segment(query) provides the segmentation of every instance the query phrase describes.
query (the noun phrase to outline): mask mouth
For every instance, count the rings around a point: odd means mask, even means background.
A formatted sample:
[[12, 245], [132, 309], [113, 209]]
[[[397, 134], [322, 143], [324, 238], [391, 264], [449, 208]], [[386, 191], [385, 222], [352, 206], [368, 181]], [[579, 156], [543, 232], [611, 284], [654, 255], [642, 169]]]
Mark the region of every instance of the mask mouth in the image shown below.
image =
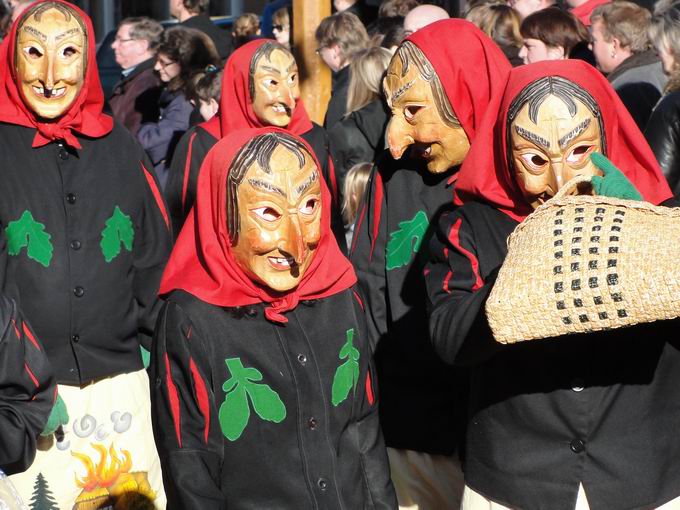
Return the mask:
[[31, 87], [34, 93], [38, 96], [42, 98], [51, 99], [58, 99], [62, 97], [66, 94], [66, 87], [55, 88], [51, 89], [46, 88], [42, 87], [32, 86]]
[[414, 153], [418, 156], [425, 159], [432, 159], [432, 144], [416, 142], [413, 146]]
[[282, 103], [276, 103], [271, 105], [272, 110], [276, 113], [279, 114], [284, 114], [290, 117], [292, 115], [292, 111], [290, 107]]

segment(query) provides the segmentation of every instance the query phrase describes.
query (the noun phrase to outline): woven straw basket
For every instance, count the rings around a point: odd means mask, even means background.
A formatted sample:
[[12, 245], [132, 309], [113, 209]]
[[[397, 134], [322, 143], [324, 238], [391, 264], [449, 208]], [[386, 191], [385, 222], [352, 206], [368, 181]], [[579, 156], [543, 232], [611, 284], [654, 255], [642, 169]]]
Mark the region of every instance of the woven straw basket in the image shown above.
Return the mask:
[[680, 317], [680, 208], [658, 207], [645, 202], [632, 201], [600, 196], [568, 195], [588, 177], [577, 177], [565, 185], [552, 199], [540, 206], [518, 226], [508, 239], [508, 253], [486, 305], [487, 318], [496, 340], [504, 344], [576, 333], [585, 333]]

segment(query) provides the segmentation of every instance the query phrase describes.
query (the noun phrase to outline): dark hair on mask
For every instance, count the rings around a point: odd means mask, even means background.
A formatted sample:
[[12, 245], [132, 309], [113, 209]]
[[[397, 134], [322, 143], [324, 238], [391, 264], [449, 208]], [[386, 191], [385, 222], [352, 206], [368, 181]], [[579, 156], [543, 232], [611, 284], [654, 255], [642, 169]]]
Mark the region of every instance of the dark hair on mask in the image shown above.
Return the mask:
[[256, 136], [240, 149], [233, 161], [227, 177], [227, 225], [230, 241], [232, 246], [237, 243], [240, 230], [240, 222], [237, 191], [250, 167], [255, 163], [267, 174], [272, 174], [271, 161], [274, 152], [279, 146], [283, 146], [297, 158], [300, 168], [304, 167], [306, 156], [310, 152], [305, 145], [289, 134], [276, 132], [278, 133], [266, 133]]
[[512, 164], [511, 133], [510, 127], [523, 107], [527, 105], [529, 109], [528, 114], [530, 120], [536, 124], [539, 110], [541, 106], [550, 95], [558, 98], [564, 103], [572, 117], [576, 114], [578, 108], [576, 100], [584, 104], [593, 116], [597, 119], [599, 132], [601, 137], [601, 149], [603, 154], [607, 156], [606, 139], [602, 116], [599, 105], [589, 93], [578, 85], [568, 79], [558, 76], [546, 76], [531, 83], [517, 96], [512, 101], [509, 108], [506, 123], [506, 135], [507, 161]]

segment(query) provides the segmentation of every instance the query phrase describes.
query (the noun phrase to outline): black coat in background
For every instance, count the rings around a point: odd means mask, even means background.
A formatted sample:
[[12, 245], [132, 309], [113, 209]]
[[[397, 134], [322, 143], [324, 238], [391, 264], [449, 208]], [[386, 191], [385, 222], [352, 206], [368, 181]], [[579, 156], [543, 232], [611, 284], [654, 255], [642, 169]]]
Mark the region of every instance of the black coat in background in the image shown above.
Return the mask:
[[[442, 216], [430, 250], [435, 262], [426, 265], [428, 293], [434, 307], [431, 316], [431, 335], [437, 352], [446, 362], [471, 365], [470, 416], [468, 423], [465, 474], [466, 484], [487, 498], [511, 508], [573, 510], [581, 482], [591, 509], [652, 509], [680, 496], [680, 389], [680, 321], [674, 320], [613, 330], [502, 345], [494, 341], [483, 309], [507, 253], [506, 239], [519, 223], [486, 204], [472, 202]], [[556, 314], [569, 291], [567, 282], [544, 299], [555, 302]], [[604, 299], [621, 290], [615, 283], [600, 287]], [[632, 306], [640, 297], [622, 292], [621, 307]], [[608, 275], [616, 271], [617, 254], [607, 256]], [[558, 269], [568, 282], [569, 265]], [[590, 307], [586, 314], [591, 321], [599, 319]], [[588, 238], [588, 254], [599, 238]]]
[[[169, 510], [259, 510], [263, 509], [396, 510], [397, 506], [378, 418], [378, 404], [363, 310], [352, 288], [327, 298], [301, 302], [294, 310], [286, 312], [287, 324], [272, 323], [264, 317], [264, 304], [235, 308], [213, 306], [182, 290], [170, 294], [159, 321], [155, 336], [151, 381], [157, 381], [151, 392], [154, 435], [161, 460]], [[353, 386], [337, 393], [335, 383], [336, 375], [353, 366], [356, 373]]]
[[663, 97], [653, 111], [645, 129], [644, 134], [676, 198], [680, 198], [680, 91], [674, 91]]
[[337, 72], [332, 72], [332, 80], [331, 95], [324, 121], [324, 128], [329, 130], [346, 115], [347, 109], [348, 89], [351, 75], [349, 64]]
[[44, 428], [55, 400], [55, 384], [47, 357], [40, 343], [23, 317], [13, 301], [0, 295], [0, 379], [0, 469], [9, 475], [24, 471], [30, 466], [35, 456], [37, 439]]
[[389, 118], [389, 113], [383, 101], [379, 99], [372, 102], [360, 109], [353, 112], [333, 127], [328, 133], [330, 151], [332, 156], [338, 180], [338, 188], [342, 192], [344, 180], [350, 168], [356, 164], [364, 162], [374, 163], [385, 148], [385, 131]]
[[[173, 157], [165, 190], [165, 194], [173, 227], [174, 237], [176, 239], [195, 201], [197, 184], [200, 167], [209, 150], [219, 141], [199, 125], [188, 130], [179, 141]], [[331, 217], [331, 224], [334, 234], [343, 253], [347, 251], [343, 225], [340, 213], [338, 183], [333, 166], [330, 162], [330, 156], [327, 137], [325, 130], [313, 122], [312, 129], [300, 135], [312, 148], [321, 166], [321, 172], [330, 191], [333, 199], [333, 205]]]
[[180, 26], [196, 29], [208, 35], [215, 45], [221, 60], [225, 62], [234, 50], [231, 36], [229, 32], [220, 28], [212, 22], [208, 15], [200, 14], [187, 19], [183, 22], [179, 23]]
[[396, 162], [386, 153], [373, 169], [364, 200], [358, 214], [350, 256], [366, 300], [366, 311], [371, 342], [376, 351], [375, 360], [381, 392], [380, 415], [386, 446], [435, 454], [451, 455], [456, 451], [462, 436], [466, 413], [467, 378], [464, 371], [446, 365], [436, 356], [429, 336], [426, 289], [423, 274], [428, 237], [433, 233], [430, 224], [444, 205], [451, 202], [453, 189], [447, 182], [453, 172], [436, 175], [428, 172], [422, 160], [408, 161], [409, 152]]

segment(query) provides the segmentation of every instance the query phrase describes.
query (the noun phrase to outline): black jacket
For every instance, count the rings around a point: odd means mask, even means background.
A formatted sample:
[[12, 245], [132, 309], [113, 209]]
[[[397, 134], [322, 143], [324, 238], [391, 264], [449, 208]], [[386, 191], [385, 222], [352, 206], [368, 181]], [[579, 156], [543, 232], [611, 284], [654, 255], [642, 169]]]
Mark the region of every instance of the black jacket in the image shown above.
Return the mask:
[[661, 167], [675, 197], [680, 197], [680, 91], [675, 91], [664, 96], [653, 111], [645, 129], [644, 134]]
[[0, 296], [0, 391], [0, 468], [7, 474], [14, 474], [26, 470], [31, 464], [35, 455], [37, 438], [44, 428], [55, 399], [55, 384], [47, 357], [39, 341], [21, 315], [14, 302], [4, 297]]
[[199, 30], [209, 36], [215, 45], [221, 60], [224, 61], [230, 56], [234, 49], [231, 37], [228, 31], [220, 28], [212, 22], [208, 15], [201, 14], [191, 17], [178, 24], [186, 28], [191, 28]]
[[[471, 202], [451, 213], [443, 214], [430, 250], [435, 262], [428, 264], [427, 288], [434, 307], [431, 318], [432, 339], [439, 355], [447, 362], [473, 365], [471, 384], [465, 472], [467, 485], [492, 500], [513, 508], [532, 509], [573, 510], [581, 482], [591, 509], [652, 509], [680, 495], [680, 413], [675, 403], [680, 401], [680, 342], [677, 320], [615, 330], [504, 345], [494, 342], [483, 308], [507, 252], [506, 239], [518, 223], [490, 206]], [[623, 294], [624, 304], [639, 298]], [[554, 300], [559, 311], [558, 295], [544, 297]]]
[[342, 120], [347, 111], [347, 107], [348, 91], [351, 74], [349, 64], [337, 72], [332, 73], [331, 95], [324, 121], [324, 128], [329, 130], [338, 122]]
[[[396, 499], [389, 475], [387, 457], [379, 425], [370, 351], [360, 302], [350, 289], [324, 299], [303, 302], [286, 314], [289, 321], [286, 325], [272, 323], [263, 316], [263, 304], [234, 309], [212, 306], [181, 290], [171, 293], [157, 326], [152, 365], [152, 415], [156, 442], [161, 460], [169, 509], [195, 510], [287, 508], [294, 509], [397, 509]], [[336, 384], [336, 378], [348, 369], [356, 375], [349, 387]]]
[[446, 184], [452, 173], [436, 175], [429, 173], [422, 161], [408, 161], [408, 153], [399, 161], [392, 160], [387, 151], [372, 172], [364, 201], [358, 213], [350, 256], [365, 296], [369, 330], [372, 346], [377, 348], [375, 359], [381, 391], [381, 422], [387, 446], [430, 453], [450, 455], [455, 452], [461, 438], [466, 412], [463, 398], [467, 390], [465, 373], [444, 364], [435, 354], [429, 336], [426, 304], [427, 300], [423, 272], [428, 238], [432, 231], [430, 223], [442, 207], [452, 201], [452, 187]]
[[339, 183], [338, 189], [342, 190], [345, 176], [353, 165], [363, 162], [375, 162], [378, 156], [385, 148], [385, 130], [389, 118], [388, 111], [382, 100], [376, 100], [349, 115], [328, 131], [329, 145]]
[[78, 137], [83, 149], [77, 150], [56, 142], [37, 148], [31, 148], [36, 129], [0, 123], [0, 158], [3, 162], [3, 199], [0, 203], [0, 285], [3, 292], [16, 301], [42, 341], [59, 383], [80, 384], [102, 377], [141, 369], [140, 342], [148, 349], [160, 303], [156, 295], [170, 247], [169, 222], [150, 164], [142, 149], [125, 128], [116, 123], [111, 133], [99, 139]]
[[[173, 227], [174, 235], [176, 239], [195, 201], [197, 184], [200, 167], [208, 152], [217, 141], [213, 136], [201, 127], [197, 126], [189, 129], [179, 141], [172, 159], [165, 191]], [[338, 183], [333, 165], [329, 164], [330, 158], [327, 136], [325, 130], [314, 123], [313, 128], [300, 136], [312, 147], [321, 166], [321, 170], [332, 196], [332, 207], [331, 225], [335, 236], [341, 249], [346, 254], [346, 244], [343, 225], [340, 213]]]

